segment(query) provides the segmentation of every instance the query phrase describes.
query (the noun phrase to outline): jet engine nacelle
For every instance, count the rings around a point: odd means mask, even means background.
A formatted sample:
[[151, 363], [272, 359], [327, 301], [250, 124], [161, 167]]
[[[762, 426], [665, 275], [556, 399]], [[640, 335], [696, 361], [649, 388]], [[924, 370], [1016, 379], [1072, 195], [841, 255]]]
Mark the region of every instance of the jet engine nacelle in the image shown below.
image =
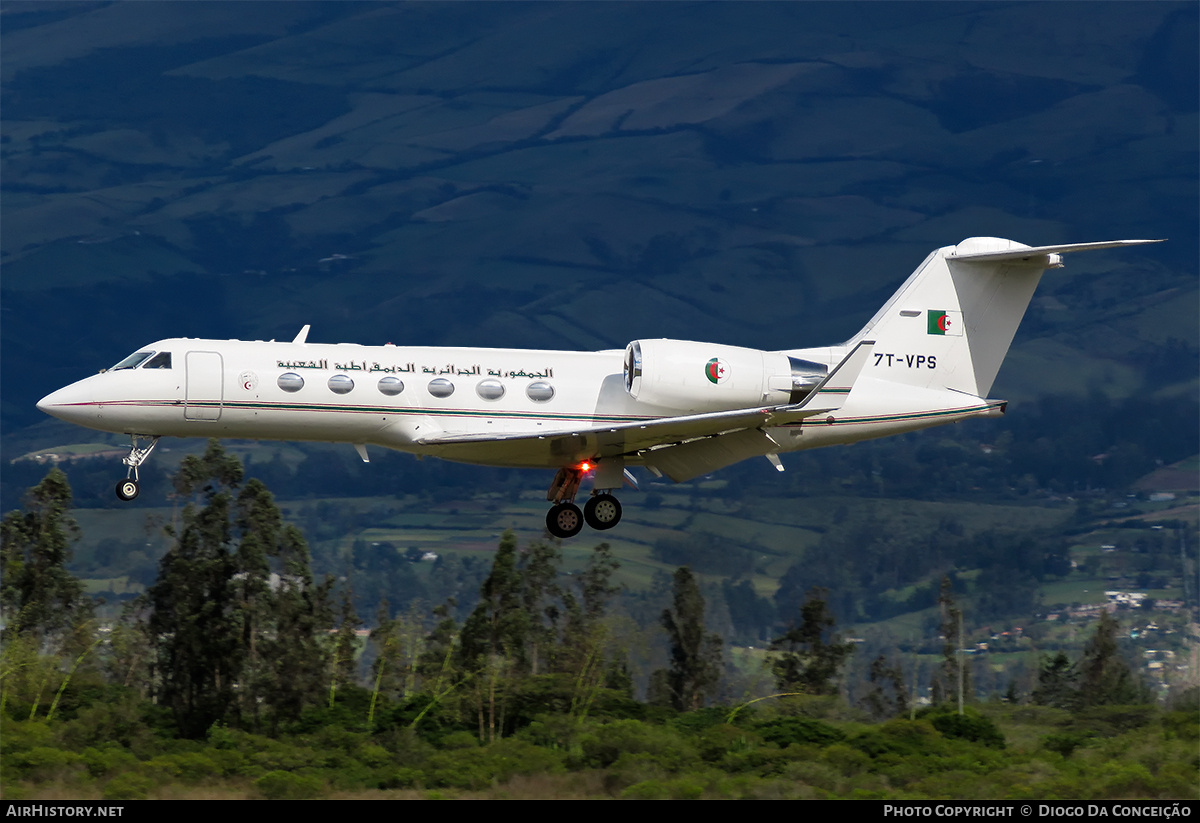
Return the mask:
[[625, 349], [624, 376], [626, 391], [638, 401], [650, 405], [698, 413], [763, 405], [780, 405], [800, 402], [827, 373], [827, 365], [790, 357], [782, 353], [689, 341], [660, 339], [632, 341]]

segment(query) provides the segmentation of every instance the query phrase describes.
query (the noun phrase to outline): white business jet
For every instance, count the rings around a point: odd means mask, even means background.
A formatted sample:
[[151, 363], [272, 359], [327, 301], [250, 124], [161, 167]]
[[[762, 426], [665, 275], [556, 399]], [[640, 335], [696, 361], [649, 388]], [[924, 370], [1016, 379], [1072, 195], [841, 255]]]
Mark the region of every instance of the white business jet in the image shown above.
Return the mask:
[[[1061, 267], [1064, 253], [1158, 242], [1136, 240], [1030, 247], [1009, 240], [976, 237], [933, 251], [860, 332], [842, 345], [770, 352], [687, 340], [642, 339], [621, 350], [593, 352], [309, 344], [307, 324], [291, 342], [171, 338], [152, 343], [104, 371], [49, 394], [37, 406], [50, 415], [90, 428], [131, 435], [127, 477], [117, 485], [117, 497], [131, 501], [139, 492], [138, 469], [162, 436], [349, 442], [366, 462], [368, 444], [473, 464], [558, 469], [548, 492], [547, 529], [558, 538], [572, 537], [586, 524], [601, 531], [617, 525], [622, 513], [614, 492], [632, 480], [630, 465], [681, 482], [751, 457], [764, 456], [781, 472], [780, 453], [874, 438], [967, 419], [1003, 415], [1007, 402], [986, 397], [1044, 269]], [[582, 510], [574, 504], [581, 481], [591, 471], [594, 489]]]

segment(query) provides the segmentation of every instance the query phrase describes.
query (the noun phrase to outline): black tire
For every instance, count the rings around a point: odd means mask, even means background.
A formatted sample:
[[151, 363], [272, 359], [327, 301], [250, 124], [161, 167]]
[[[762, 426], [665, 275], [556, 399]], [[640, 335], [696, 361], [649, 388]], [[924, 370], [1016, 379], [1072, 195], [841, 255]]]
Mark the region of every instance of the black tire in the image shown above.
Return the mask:
[[552, 536], [563, 539], [572, 537], [578, 534], [582, 529], [584, 521], [582, 513], [578, 507], [571, 503], [563, 503], [552, 507], [549, 511], [546, 518], [546, 528]]
[[596, 530], [604, 530], [611, 529], [619, 523], [622, 515], [622, 509], [618, 500], [612, 494], [601, 494], [590, 497], [584, 507], [584, 518], [588, 525]]
[[137, 497], [140, 492], [140, 488], [139, 484], [136, 480], [126, 479], [119, 482], [116, 486], [116, 494], [119, 499], [126, 502], [131, 501]]

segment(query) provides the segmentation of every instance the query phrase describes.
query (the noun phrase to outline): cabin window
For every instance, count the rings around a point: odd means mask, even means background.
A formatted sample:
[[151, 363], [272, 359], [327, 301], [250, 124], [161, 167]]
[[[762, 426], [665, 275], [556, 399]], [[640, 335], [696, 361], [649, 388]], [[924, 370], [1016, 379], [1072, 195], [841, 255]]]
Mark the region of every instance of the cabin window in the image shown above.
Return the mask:
[[285, 373], [280, 375], [277, 381], [279, 388], [286, 392], [297, 392], [304, 386], [304, 380], [299, 374], [293, 373]]
[[141, 368], [146, 369], [172, 369], [172, 356], [170, 352], [160, 352], [144, 364]]
[[428, 390], [430, 394], [436, 397], [443, 398], [448, 397], [453, 394], [455, 388], [453, 383], [447, 379], [443, 378], [437, 378], [430, 381], [428, 385]]
[[477, 393], [480, 398], [487, 400], [497, 400], [503, 397], [505, 393], [505, 387], [499, 380], [491, 379], [486, 379], [479, 382], [476, 388]]
[[528, 398], [536, 402], [546, 402], [552, 399], [555, 395], [555, 391], [552, 385], [544, 381], [537, 381], [530, 384], [526, 389], [526, 393]]
[[154, 351], [141, 351], [130, 355], [111, 368], [110, 371], [135, 368], [153, 356]]
[[327, 385], [330, 390], [337, 394], [348, 394], [354, 387], [354, 381], [347, 375], [336, 374], [329, 378]]
[[399, 378], [392, 376], [386, 376], [381, 378], [378, 384], [378, 390], [383, 394], [387, 396], [396, 396], [403, 392], [404, 388], [404, 384]]

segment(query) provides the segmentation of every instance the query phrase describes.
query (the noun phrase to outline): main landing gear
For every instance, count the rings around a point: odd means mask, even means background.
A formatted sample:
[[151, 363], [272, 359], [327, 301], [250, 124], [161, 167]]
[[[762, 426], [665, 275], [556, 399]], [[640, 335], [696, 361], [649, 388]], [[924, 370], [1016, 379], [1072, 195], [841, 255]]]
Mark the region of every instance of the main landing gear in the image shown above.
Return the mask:
[[622, 508], [616, 497], [606, 491], [594, 490], [582, 510], [573, 502], [583, 476], [590, 467], [586, 462], [580, 466], [560, 468], [547, 494], [547, 499], [555, 503], [547, 513], [546, 528], [552, 536], [565, 539], [578, 535], [585, 522], [595, 530], [607, 530], [617, 525], [621, 518]]
[[[153, 450], [160, 438], [155, 436], [131, 434], [131, 441], [130, 454], [121, 461], [128, 467], [127, 478], [119, 482], [116, 486], [116, 496], [123, 501], [130, 501], [136, 498], [140, 491], [138, 468], [147, 458]], [[146, 437], [150, 442], [144, 447], [139, 446], [139, 441]]]

